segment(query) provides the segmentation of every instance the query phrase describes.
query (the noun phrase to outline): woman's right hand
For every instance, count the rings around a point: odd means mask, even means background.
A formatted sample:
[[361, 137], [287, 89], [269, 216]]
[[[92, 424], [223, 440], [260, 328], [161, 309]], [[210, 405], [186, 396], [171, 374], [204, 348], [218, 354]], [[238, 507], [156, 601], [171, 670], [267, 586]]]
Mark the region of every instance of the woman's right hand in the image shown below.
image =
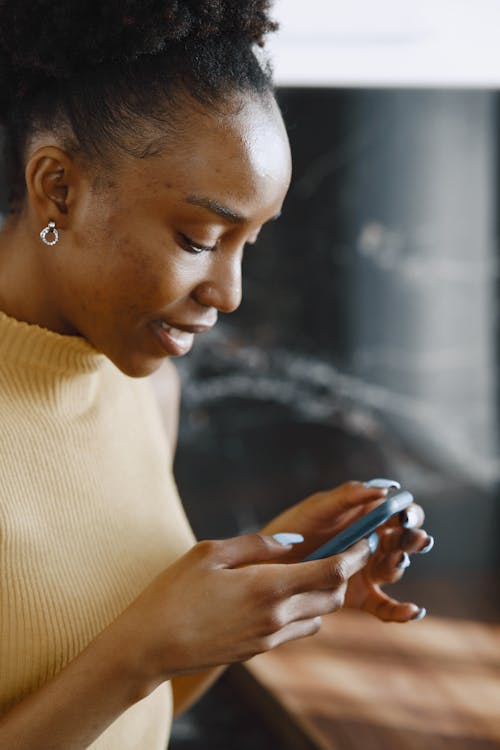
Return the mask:
[[178, 675], [247, 659], [287, 641], [314, 634], [319, 628], [321, 615], [334, 611], [342, 607], [348, 580], [365, 566], [370, 556], [369, 544], [364, 539], [342, 554], [313, 562], [280, 564], [279, 560], [290, 552], [290, 546], [282, 546], [270, 536], [252, 534], [221, 541], [205, 541], [199, 543], [160, 574], [111, 626], [121, 643], [126, 643], [137, 654], [137, 667], [155, 681], [161, 681]]

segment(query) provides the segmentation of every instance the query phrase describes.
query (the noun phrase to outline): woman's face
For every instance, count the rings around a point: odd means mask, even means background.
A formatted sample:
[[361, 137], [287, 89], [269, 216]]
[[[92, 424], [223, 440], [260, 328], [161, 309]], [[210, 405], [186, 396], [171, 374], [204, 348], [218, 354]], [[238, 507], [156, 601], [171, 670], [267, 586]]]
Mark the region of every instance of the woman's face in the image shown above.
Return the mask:
[[77, 199], [67, 230], [63, 229], [54, 251], [47, 248], [52, 303], [62, 333], [82, 335], [127, 374], [140, 377], [154, 371], [165, 357], [187, 354], [196, 336], [216, 324], [218, 312], [229, 313], [237, 308], [241, 300], [241, 266], [245, 244], [255, 242], [262, 226], [279, 215], [290, 181], [291, 162], [288, 141], [276, 103], [249, 98], [236, 114], [211, 115], [206, 112], [186, 111], [188, 122], [178, 143], [170, 145], [158, 156], [139, 159], [124, 156], [117, 169], [111, 172], [106, 187], [85, 190]]

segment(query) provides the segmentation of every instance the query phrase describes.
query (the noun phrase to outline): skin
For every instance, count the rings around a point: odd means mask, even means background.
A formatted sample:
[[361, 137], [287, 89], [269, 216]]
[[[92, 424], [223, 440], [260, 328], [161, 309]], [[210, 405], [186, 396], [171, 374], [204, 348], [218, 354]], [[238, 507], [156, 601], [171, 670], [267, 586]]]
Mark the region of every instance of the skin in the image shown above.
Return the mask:
[[[213, 325], [219, 313], [231, 313], [241, 301], [241, 265], [245, 244], [255, 242], [262, 225], [279, 215], [291, 177], [290, 149], [281, 117], [275, 102], [248, 96], [218, 115], [194, 107], [187, 109], [182, 142], [145, 161], [122, 155], [97, 182], [90, 167], [65, 150], [57, 133], [40, 134], [29, 146], [26, 164], [27, 197], [21, 216], [10, 219], [0, 236], [0, 308], [17, 319], [37, 324], [62, 334], [83, 336], [127, 374], [136, 377], [153, 374], [168, 357], [153, 323], [159, 319], [192, 330]], [[287, 641], [316, 633], [322, 616], [346, 605], [366, 610], [385, 620], [408, 621], [419, 611], [418, 605], [390, 599], [379, 586], [399, 579], [401, 551], [416, 552], [427, 544], [427, 535], [420, 528], [424, 515], [418, 507], [413, 529], [404, 530], [393, 522], [380, 531], [380, 549], [372, 556], [365, 540], [341, 555], [311, 563], [299, 562], [307, 553], [385, 498], [386, 492], [355, 482], [311, 496], [270, 522], [260, 533], [217, 542], [201, 542], [161, 573], [131, 605], [55, 677], [0, 718], [0, 750], [49, 747], [55, 750], [75, 750], [86, 747], [121, 713], [168, 678], [172, 680], [177, 708], [186, 707], [213, 679], [221, 665], [241, 661]], [[269, 535], [288, 531], [302, 533], [306, 540], [300, 549], [281, 546]], [[51, 220], [55, 221], [61, 239], [53, 249], [42, 245], [38, 233]], [[172, 414], [178, 408], [178, 384], [171, 366], [166, 367]], [[195, 253], [186, 238], [215, 250]], [[176, 425], [172, 419], [167, 426], [174, 451]]]
[[[21, 221], [11, 222], [0, 240], [0, 307], [10, 315], [64, 334], [83, 336], [129, 376], [145, 376], [158, 368], [166, 355], [150, 325], [159, 318], [180, 326], [213, 326], [219, 312], [231, 313], [241, 301], [241, 265], [245, 243], [254, 242], [263, 224], [279, 214], [290, 181], [291, 163], [288, 141], [275, 104], [263, 105], [250, 100], [246, 107], [222, 119], [194, 109], [190, 114], [192, 124], [181, 148], [173, 148], [159, 156], [146, 159], [123, 158], [105, 188], [93, 189], [91, 174], [58, 145], [54, 145], [54, 134], [39, 136], [31, 145], [26, 171], [29, 198]], [[194, 195], [216, 201], [242, 217], [239, 221], [223, 217], [208, 208], [189, 202]], [[44, 253], [38, 234], [53, 219], [60, 233], [59, 245]], [[185, 238], [218, 249], [194, 254]]]

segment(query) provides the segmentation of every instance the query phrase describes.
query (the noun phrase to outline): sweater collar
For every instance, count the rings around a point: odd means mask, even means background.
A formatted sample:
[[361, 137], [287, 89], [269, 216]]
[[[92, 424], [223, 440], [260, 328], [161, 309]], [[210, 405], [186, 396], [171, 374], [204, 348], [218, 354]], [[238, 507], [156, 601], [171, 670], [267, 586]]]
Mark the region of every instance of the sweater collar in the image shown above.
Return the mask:
[[106, 357], [89, 344], [83, 337], [62, 335], [36, 325], [19, 321], [0, 311], [0, 367], [3, 363], [20, 364], [29, 364], [69, 374], [82, 374], [96, 372], [104, 363]]

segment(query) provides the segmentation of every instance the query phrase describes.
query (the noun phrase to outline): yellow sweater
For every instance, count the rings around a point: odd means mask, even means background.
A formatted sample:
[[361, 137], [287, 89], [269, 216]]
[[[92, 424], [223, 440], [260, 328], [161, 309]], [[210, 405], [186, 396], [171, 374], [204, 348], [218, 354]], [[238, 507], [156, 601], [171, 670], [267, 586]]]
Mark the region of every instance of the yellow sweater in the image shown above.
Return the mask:
[[[169, 450], [149, 382], [126, 377], [105, 357], [80, 338], [62, 336], [35, 326], [21, 323], [0, 312], [0, 713], [53, 677], [125, 608], [159, 572], [192, 545], [193, 537], [181, 506], [169, 465]], [[94, 750], [164, 750], [170, 729], [172, 703], [170, 685], [166, 683], [126, 711], [90, 747]]]

